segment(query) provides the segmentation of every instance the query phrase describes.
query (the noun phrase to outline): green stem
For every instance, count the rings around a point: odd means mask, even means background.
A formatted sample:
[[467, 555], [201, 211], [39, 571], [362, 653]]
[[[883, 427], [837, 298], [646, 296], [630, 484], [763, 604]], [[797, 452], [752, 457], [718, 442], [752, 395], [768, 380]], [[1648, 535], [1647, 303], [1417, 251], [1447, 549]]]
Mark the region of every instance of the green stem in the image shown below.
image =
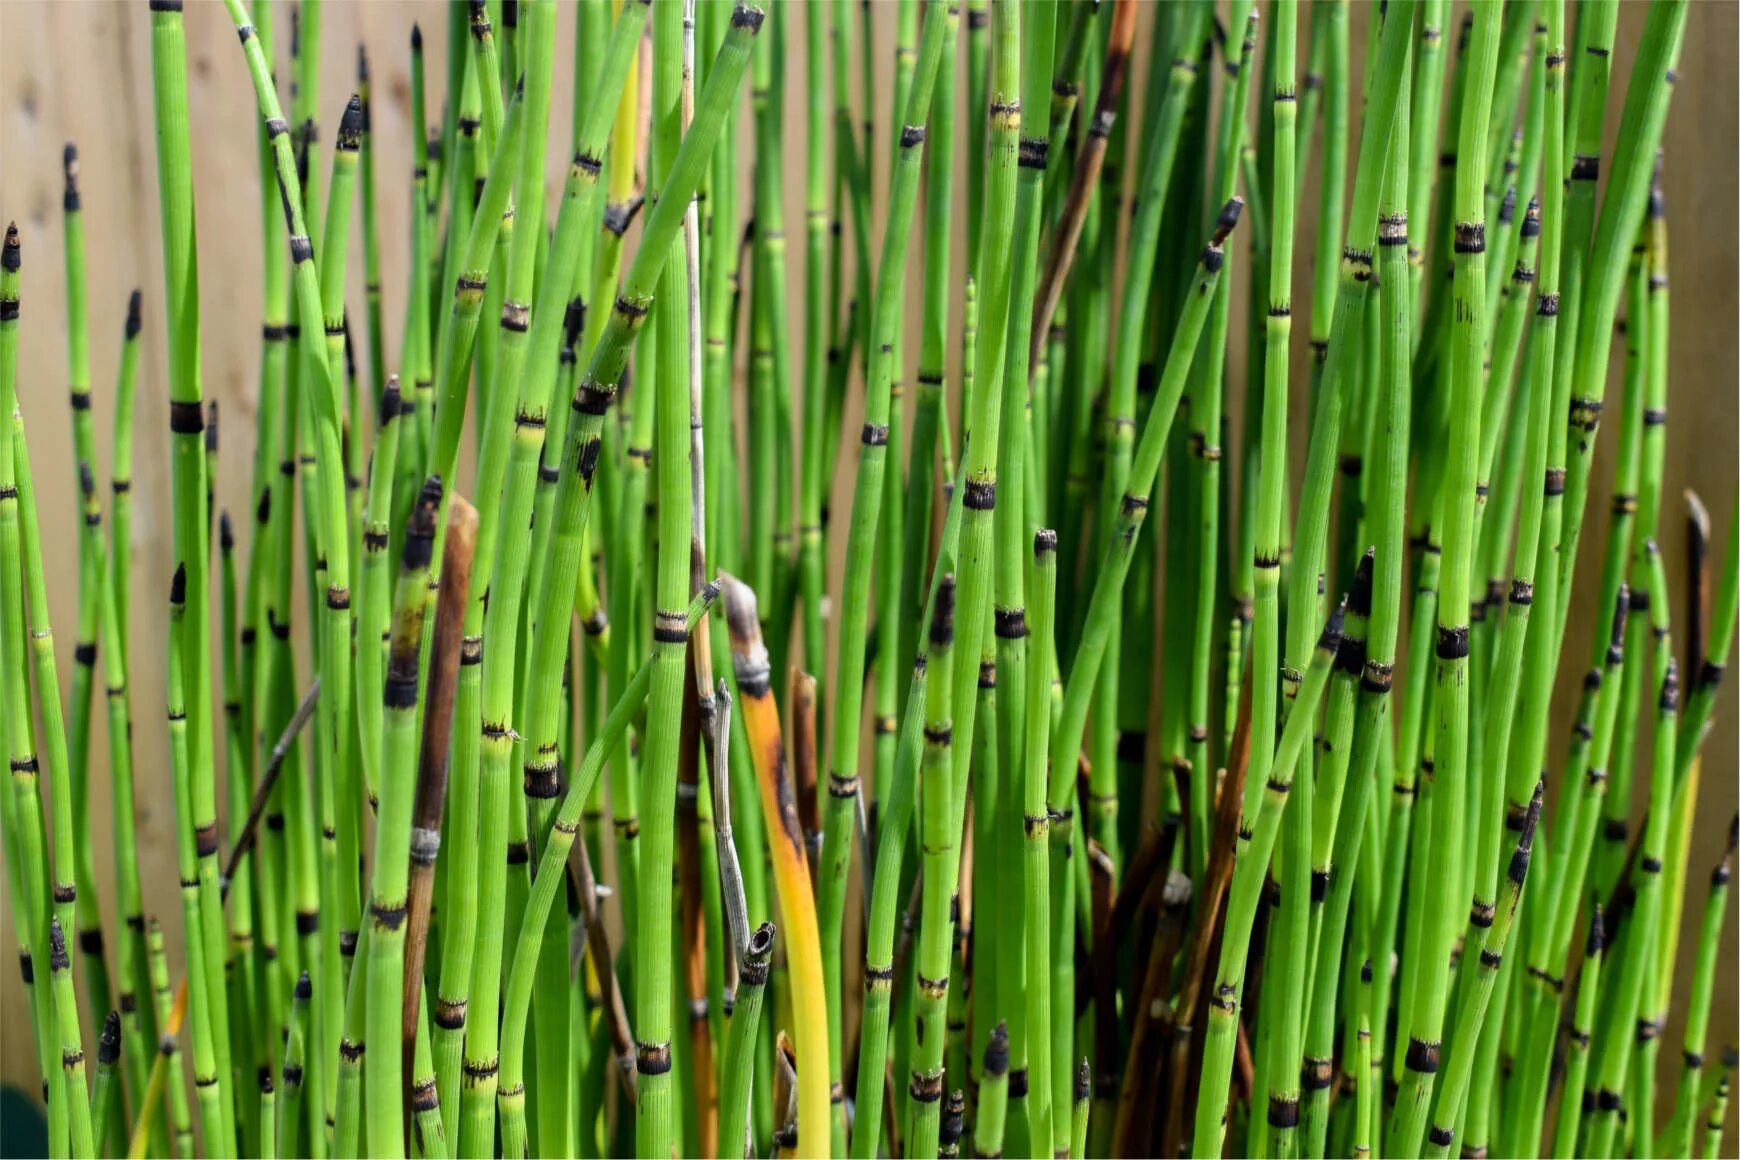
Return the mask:
[[[102, 580], [101, 559], [102, 543], [101, 510], [96, 498], [86, 300], [84, 227], [76, 146], [69, 143], [63, 155], [65, 182], [63, 197], [66, 280], [69, 400], [72, 412], [74, 483], [83, 499], [84, 519], [79, 541], [78, 620], [70, 695], [69, 775], [72, 794], [78, 877], [82, 887], [76, 909], [78, 945], [85, 960], [86, 995], [93, 1019], [110, 1009], [112, 996], [104, 955], [93, 850], [89, 832], [89, 754], [92, 692], [94, 684]], [[110, 1110], [114, 1122], [100, 1126], [99, 1133], [120, 1134], [120, 1100]]]
[[1055, 531], [1041, 528], [1033, 537], [1033, 606], [1032, 629], [1036, 650], [1033, 678], [1028, 682], [1025, 712], [1025, 762], [1022, 770], [1024, 915], [1025, 952], [1028, 984], [1024, 988], [1029, 1080], [1027, 1101], [1030, 1146], [1039, 1151], [1050, 1147], [1054, 1137], [1052, 1022], [1049, 955], [1051, 951], [1050, 908], [1051, 898], [1047, 761], [1051, 718], [1049, 673], [1056, 670], [1055, 619], [1057, 573], [1057, 539]]
[[[899, 137], [882, 255], [877, 274], [868, 385], [844, 569], [830, 768], [820, 868], [819, 918], [822, 935], [824, 977], [827, 981], [831, 1054], [830, 1083], [841, 1082], [842, 962], [845, 906], [859, 790], [858, 762], [872, 565], [885, 495], [892, 382], [896, 372], [897, 325], [903, 303], [906, 257], [925, 146], [925, 124], [930, 114], [938, 64], [953, 17], [943, 5], [927, 6], [917, 63]], [[898, 637], [897, 623], [882, 622], [884, 668], [893, 663]], [[898, 590], [898, 570], [886, 574]]]
[[953, 734], [953, 683], [947, 680], [954, 642], [955, 584], [952, 574], [942, 576], [928, 638], [928, 658], [944, 676], [924, 699], [924, 753], [921, 773], [920, 846], [923, 856], [923, 899], [916, 964], [917, 976], [911, 1077], [908, 1085], [909, 1113], [905, 1143], [908, 1155], [928, 1157], [936, 1152], [943, 1094], [943, 1015], [949, 987], [949, 958], [951, 889], [958, 864], [951, 778]]
[[1699, 1108], [1709, 1011], [1731, 878], [1734, 849], [1734, 830], [1731, 826], [1728, 844], [1721, 860], [1712, 871], [1708, 898], [1704, 909], [1686, 1018], [1683, 1056], [1684, 1062], [1673, 1114], [1661, 1142], [1662, 1154], [1683, 1157], [1690, 1154], [1695, 1119]]
[[[200, 660], [190, 671], [188, 739], [193, 795], [189, 806], [203, 817], [215, 797], [212, 776], [211, 674], [204, 658], [210, 655], [209, 576], [199, 330], [197, 254], [195, 238], [187, 72], [182, 12], [166, 4], [152, 12], [152, 53], [165, 276], [172, 415], [172, 551], [178, 564], [188, 569], [190, 654]], [[220, 956], [222, 917], [212, 859], [202, 859], [201, 911], [208, 934], [204, 970], [211, 1028], [215, 1036], [218, 1089], [213, 1100], [201, 1103], [218, 1111], [219, 1119], [206, 1121], [208, 1139], [232, 1140], [234, 1121], [228, 1058], [228, 1003]], [[212, 870], [210, 882], [202, 881], [206, 869]]]
[[[1650, 9], [1629, 84], [1613, 158], [1612, 174], [1590, 248], [1589, 266], [1577, 325], [1572, 395], [1568, 413], [1568, 434], [1575, 447], [1567, 470], [1563, 556], [1568, 562], [1576, 559], [1611, 344], [1611, 329], [1623, 286], [1622, 265], [1643, 220], [1654, 159], [1661, 140], [1673, 88], [1687, 10], [1684, 0], [1668, 0]], [[1560, 635], [1568, 613], [1573, 573], [1568, 567], [1556, 611]]]
[[[550, 824], [512, 960], [513, 966], [504, 991], [501, 1045], [501, 1116], [505, 1155], [522, 1156], [527, 1152], [524, 1115], [525, 1095], [523, 1061], [527, 1016], [534, 997], [533, 989], [539, 949], [545, 938], [545, 921], [566, 879], [562, 870], [578, 832], [581, 812], [608, 754], [624, 741], [630, 723], [646, 711], [647, 695], [656, 671], [656, 661], [649, 657], [636, 669], [575, 772]], [[717, 588], [708, 584], [690, 605], [685, 622], [692, 629], [716, 598]]]
[[394, 601], [388, 664], [382, 695], [385, 719], [382, 733], [380, 794], [370, 905], [372, 943], [367, 968], [367, 1029], [375, 1050], [366, 1057], [366, 1080], [375, 1097], [369, 1102], [367, 1150], [372, 1155], [405, 1155], [402, 1106], [392, 1097], [405, 1083], [398, 1043], [404, 982], [404, 950], [411, 834], [411, 800], [414, 793], [418, 739], [419, 668], [426, 586], [434, 537], [434, 523], [441, 500], [441, 481], [431, 480], [423, 489], [406, 534]]
[[1333, 610], [1314, 650], [1293, 709], [1275, 746], [1275, 758], [1263, 787], [1258, 791], [1254, 817], [1248, 803], [1241, 816], [1219, 965], [1209, 1000], [1209, 1022], [1195, 1120], [1193, 1155], [1214, 1155], [1219, 1149], [1228, 1118], [1227, 1098], [1249, 944], [1262, 884], [1292, 786], [1294, 772], [1312, 727], [1311, 723], [1340, 643], [1345, 608]]
[[773, 923], [763, 922], [751, 934], [738, 966], [737, 986], [731, 1008], [722, 1075], [724, 1079], [720, 1096], [720, 1156], [735, 1156], [749, 1153], [749, 1105], [752, 1092], [753, 1060], [775, 934]]
[[[1455, 221], [1455, 305], [1450, 356], [1449, 441], [1443, 482], [1442, 583], [1437, 609], [1433, 826], [1428, 845], [1432, 862], [1452, 885], [1463, 881], [1468, 753], [1468, 635], [1474, 560], [1475, 481], [1480, 436], [1485, 257], [1483, 136], [1490, 113], [1501, 18], [1496, 5], [1476, 8], [1468, 88], [1462, 103], [1453, 212]], [[1449, 954], [1457, 925], [1453, 912], [1443, 912], [1424, 936], [1420, 978], [1403, 1023], [1408, 1039], [1404, 1078], [1386, 1140], [1390, 1151], [1418, 1150], [1431, 1100], [1448, 997]], [[1414, 898], [1424, 899], [1423, 888], [1416, 888]]]

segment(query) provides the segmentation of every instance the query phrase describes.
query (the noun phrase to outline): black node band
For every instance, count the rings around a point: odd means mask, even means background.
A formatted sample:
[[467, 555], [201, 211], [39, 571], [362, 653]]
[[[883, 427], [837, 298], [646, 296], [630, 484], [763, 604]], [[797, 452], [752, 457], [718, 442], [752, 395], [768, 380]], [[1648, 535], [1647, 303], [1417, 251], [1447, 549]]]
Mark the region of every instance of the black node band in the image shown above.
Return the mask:
[[672, 1069], [672, 1061], [669, 1043], [656, 1044], [643, 1042], [637, 1044], [636, 1055], [636, 1069], [639, 1074], [649, 1076], [666, 1074]]
[[1434, 1074], [1438, 1071], [1441, 1046], [1439, 1042], [1410, 1039], [1405, 1058], [1405, 1066], [1411, 1071], [1426, 1074]]
[[963, 497], [963, 505], [967, 510], [990, 511], [995, 509], [996, 487], [994, 482], [967, 480]]
[[407, 907], [402, 903], [395, 906], [384, 906], [380, 904], [371, 902], [370, 907], [372, 917], [380, 928], [388, 930], [397, 930], [405, 921], [407, 914]]
[[172, 400], [169, 405], [170, 429], [172, 434], [189, 435], [201, 435], [204, 430], [204, 413], [199, 401], [178, 401]]

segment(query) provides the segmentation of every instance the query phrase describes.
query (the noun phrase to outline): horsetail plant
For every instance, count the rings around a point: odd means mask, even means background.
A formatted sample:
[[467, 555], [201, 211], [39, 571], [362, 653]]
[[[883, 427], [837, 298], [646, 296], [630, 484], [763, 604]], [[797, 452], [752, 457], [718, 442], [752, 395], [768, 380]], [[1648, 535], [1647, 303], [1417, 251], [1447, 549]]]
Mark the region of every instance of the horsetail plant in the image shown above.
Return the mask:
[[[1686, 0], [1656, 0], [1633, 22], [1610, 0], [1402, 0], [1384, 5], [1028, 0], [754, 7], [687, 0], [469, 0], [396, 42], [356, 44], [354, 97], [321, 72], [338, 21], [318, 1], [226, 3], [255, 92], [263, 285], [256, 397], [206, 390], [237, 295], [195, 241], [210, 84], [188, 51], [216, 10], [149, 3], [163, 298], [133, 294], [120, 336], [90, 333], [112, 283], [84, 245], [121, 186], [97, 141], [60, 150], [62, 317], [22, 329], [27, 227], [0, 250], [0, 731], [11, 769], [0, 825], [27, 1027], [53, 1156], [984, 1155], [1707, 1155], [1726, 1144], [1731, 847], [1705, 843], [1732, 723], [1719, 693], [1740, 606], [1740, 514], [1728, 515], [1720, 565], [1697, 501], [1683, 570], [1663, 556], [1662, 492], [1676, 470], [1733, 505], [1732, 465], [1687, 456], [1686, 325], [1674, 325], [1665, 188], [1686, 164], [1666, 126], [1681, 43], [1706, 31]], [[64, 372], [67, 464], [33, 474], [25, 428]], [[168, 802], [182, 926], [159, 924], [152, 799]], [[131, 617], [162, 600], [134, 556], [161, 525], [173, 574], [168, 616]], [[1614, 344], [1624, 352], [1611, 444], [1596, 438]], [[163, 399], [170, 433], [134, 431], [134, 409]], [[61, 646], [50, 628], [63, 553], [69, 578]], [[1227, 262], [1246, 216], [1249, 283]], [[1612, 478], [1611, 514], [1590, 517], [1588, 492]], [[167, 709], [167, 746], [131, 724]]]

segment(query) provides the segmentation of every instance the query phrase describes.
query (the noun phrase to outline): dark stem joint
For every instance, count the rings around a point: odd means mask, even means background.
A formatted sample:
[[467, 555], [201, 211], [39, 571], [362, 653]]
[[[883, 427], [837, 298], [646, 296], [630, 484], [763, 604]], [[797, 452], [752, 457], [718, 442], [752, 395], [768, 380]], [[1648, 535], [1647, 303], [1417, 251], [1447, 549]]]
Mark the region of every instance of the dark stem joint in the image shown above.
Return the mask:
[[170, 429], [173, 435], [202, 435], [204, 430], [204, 414], [199, 400], [185, 401], [172, 400], [169, 405]]
[[649, 1076], [668, 1074], [672, 1067], [671, 1051], [669, 1043], [654, 1043], [638, 1042], [636, 1048], [636, 1069], [638, 1074]]
[[526, 797], [535, 800], [553, 800], [560, 794], [559, 775], [559, 765], [555, 763], [543, 764], [527, 763], [523, 770], [523, 791]]
[[1436, 1041], [1427, 1041], [1416, 1038], [1411, 1038], [1408, 1045], [1404, 1065], [1411, 1071], [1424, 1074], [1434, 1074], [1438, 1071], [1441, 1045]]
[[1367, 692], [1379, 695], [1389, 694], [1393, 683], [1393, 665], [1368, 658], [1362, 672], [1362, 689]]

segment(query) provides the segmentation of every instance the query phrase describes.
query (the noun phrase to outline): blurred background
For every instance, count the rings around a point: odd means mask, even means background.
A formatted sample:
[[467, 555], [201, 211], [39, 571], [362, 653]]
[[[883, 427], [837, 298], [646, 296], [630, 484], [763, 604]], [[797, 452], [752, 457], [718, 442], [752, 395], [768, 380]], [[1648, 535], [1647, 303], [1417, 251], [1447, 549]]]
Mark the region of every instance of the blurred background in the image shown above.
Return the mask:
[[[9, 0], [0, 16], [0, 215], [19, 224], [24, 252], [19, 398], [32, 438], [60, 672], [70, 674], [76, 617], [78, 504], [70, 460], [61, 228], [61, 149], [76, 141], [81, 160], [96, 438], [106, 472], [113, 384], [128, 294], [143, 289], [144, 319], [135, 430], [135, 580], [131, 618], [139, 854], [147, 911], [161, 918], [177, 973], [180, 920], [163, 699], [164, 626], [156, 587], [170, 572], [166, 359], [148, 11], [142, 3]], [[1694, 488], [1710, 507], [1718, 562], [1736, 493], [1740, 196], [1733, 151], [1740, 128], [1740, 4], [1693, 4], [1666, 132], [1663, 177], [1671, 239], [1670, 411], [1660, 539], [1676, 602], [1683, 589], [1684, 489]], [[239, 514], [247, 510], [260, 343], [262, 239], [254, 96], [231, 22], [222, 5], [188, 4], [186, 25], [200, 268], [204, 392], [219, 403], [221, 431], [216, 503]], [[449, 12], [438, 0], [323, 4], [320, 186], [340, 112], [355, 83], [358, 48], [366, 47], [373, 68], [372, 113], [389, 371], [396, 370], [403, 316], [412, 139], [408, 42], [412, 23], [421, 22], [429, 65], [429, 117], [439, 117]], [[1702, 792], [1692, 843], [1676, 997], [1686, 995], [1707, 870], [1719, 857], [1737, 798], [1736, 683], [1728, 682], [1705, 747]], [[1606, 525], [1616, 422], [1602, 425], [1552, 735], [1555, 774], [1588, 651]], [[35, 1097], [37, 1079], [25, 999], [15, 971], [0, 971], [0, 1080]], [[788, 208], [803, 205], [804, 39], [798, 24], [787, 38], [786, 153], [780, 158]], [[871, 12], [875, 32], [876, 238], [885, 189], [895, 5], [879, 0]], [[1709, 1035], [1711, 1059], [1740, 1034], [1736, 979], [1736, 919], [1730, 910]], [[109, 803], [100, 756], [93, 764], [92, 830], [106, 930], [115, 930]], [[1607, 155], [1645, 11], [1642, 4], [1620, 5]], [[1236, 292], [1227, 397], [1235, 432], [1241, 420], [1244, 295]], [[1677, 1086], [1681, 1015], [1669, 1019], [1658, 1096], [1670, 1102]], [[1298, 231], [1295, 297], [1303, 300], [1317, 255], [1309, 226]], [[569, 71], [559, 65], [553, 139], [570, 140]], [[353, 319], [362, 319], [361, 230], [353, 228], [349, 296]], [[1353, 5], [1351, 61], [1361, 62], [1372, 9]], [[1130, 94], [1142, 94], [1150, 10], [1143, 11]], [[852, 473], [843, 461], [834, 480], [833, 511], [849, 511]], [[564, 5], [556, 61], [572, 60], [575, 17]], [[915, 228], [908, 330], [916, 334], [920, 261]], [[552, 146], [549, 191], [555, 205], [568, 151]], [[1293, 383], [1305, 383], [1306, 333], [1295, 326]], [[1323, 149], [1313, 149], [1302, 204], [1313, 207]], [[802, 340], [802, 296], [793, 291], [788, 341]], [[845, 536], [835, 535], [828, 583], [838, 585]], [[106, 721], [100, 711], [93, 722], [93, 755], [106, 753]], [[280, 94], [287, 97], [287, 35], [278, 39]], [[788, 279], [801, 286], [802, 246], [790, 246]], [[14, 947], [10, 906], [0, 913], [0, 946]], [[1294, 423], [1294, 471], [1302, 470], [1305, 429]], [[754, 165], [747, 130], [737, 146], [746, 174]], [[1639, 728], [1640, 770], [1647, 769], [1649, 722]], [[366, 366], [366, 331], [353, 324], [359, 366]], [[844, 418], [848, 430], [860, 421], [855, 385]], [[801, 20], [802, 11], [781, 2], [771, 17]], [[1617, 399], [1621, 359], [1614, 357], [1608, 399]], [[1356, 88], [1350, 111], [1356, 144], [1361, 112]], [[956, 271], [964, 267], [964, 236], [957, 230]], [[1302, 11], [1300, 65], [1304, 66], [1308, 15]], [[276, 27], [287, 28], [288, 4], [278, 3]], [[275, 209], [270, 244], [283, 244]], [[1251, 116], [1267, 112], [1253, 95]]]

